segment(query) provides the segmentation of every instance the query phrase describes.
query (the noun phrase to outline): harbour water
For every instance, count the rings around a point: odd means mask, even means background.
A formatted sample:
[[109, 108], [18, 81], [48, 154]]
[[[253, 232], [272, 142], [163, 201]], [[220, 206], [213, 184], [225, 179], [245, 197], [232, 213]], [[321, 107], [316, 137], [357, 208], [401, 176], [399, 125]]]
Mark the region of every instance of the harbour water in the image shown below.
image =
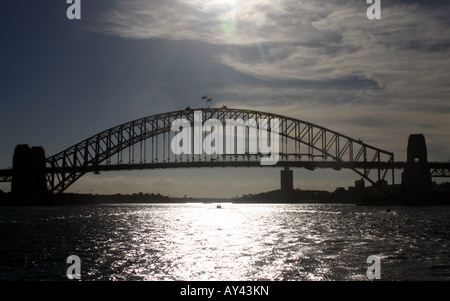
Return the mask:
[[81, 280], [176, 280], [197, 281], [208, 280], [229, 281], [264, 280], [285, 281], [346, 280], [367, 281], [368, 258], [371, 254], [380, 257], [381, 280], [450, 280], [450, 207], [394, 207], [316, 204], [240, 204], [222, 203], [220, 209], [214, 204], [193, 203], [189, 204], [118, 204], [82, 206], [24, 207], [0, 207], [0, 280], [67, 280], [66, 272], [69, 266], [66, 262], [67, 256], [76, 255], [81, 259]]

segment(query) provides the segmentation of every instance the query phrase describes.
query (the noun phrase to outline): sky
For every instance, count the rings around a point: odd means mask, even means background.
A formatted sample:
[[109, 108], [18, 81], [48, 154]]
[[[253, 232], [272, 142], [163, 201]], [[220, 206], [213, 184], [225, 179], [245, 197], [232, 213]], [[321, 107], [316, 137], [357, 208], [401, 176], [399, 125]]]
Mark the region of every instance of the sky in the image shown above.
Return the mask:
[[[366, 13], [370, 5], [363, 0], [281, 0], [277, 1], [261, 0], [81, 0], [81, 19], [68, 20], [66, 12], [70, 5], [64, 0], [3, 1], [0, 6], [1, 38], [0, 75], [0, 168], [11, 167], [14, 148], [18, 143], [44, 147], [48, 157], [97, 133], [125, 122], [160, 113], [205, 105], [201, 97], [206, 94], [213, 98], [212, 106], [259, 110], [283, 115], [314, 123], [394, 153], [396, 161], [405, 161], [409, 134], [424, 134], [427, 142], [429, 161], [446, 161], [450, 159], [450, 3], [446, 1], [381, 1], [381, 19], [370, 20]], [[174, 196], [227, 197], [279, 189], [279, 169], [243, 169], [181, 170], [154, 170], [86, 175], [69, 188], [69, 192], [116, 193], [151, 192]], [[339, 186], [348, 187], [360, 178], [352, 172], [294, 170], [294, 188], [332, 190]], [[0, 184], [0, 190], [9, 191], [9, 184]]]

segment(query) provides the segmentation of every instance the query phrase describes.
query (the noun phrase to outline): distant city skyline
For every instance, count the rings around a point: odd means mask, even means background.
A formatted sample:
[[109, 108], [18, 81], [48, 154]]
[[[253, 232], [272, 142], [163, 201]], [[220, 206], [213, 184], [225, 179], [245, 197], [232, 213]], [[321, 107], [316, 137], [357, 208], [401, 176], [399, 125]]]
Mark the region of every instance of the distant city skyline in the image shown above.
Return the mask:
[[[450, 76], [450, 29], [448, 17], [450, 6], [442, 1], [381, 1], [381, 19], [369, 20], [365, 14], [369, 5], [364, 1], [321, 1], [313, 0], [293, 1], [239, 0], [105, 1], [81, 1], [81, 20], [67, 20], [67, 1], [24, 1], [5, 2], [0, 11], [0, 17], [3, 21], [0, 89], [2, 141], [0, 145], [0, 169], [11, 167], [14, 148], [18, 143], [44, 147], [48, 157], [99, 132], [128, 121], [155, 114], [187, 108], [200, 108], [206, 106], [204, 95], [214, 98], [211, 106], [258, 110], [287, 116], [317, 124], [394, 153], [396, 161], [405, 161], [409, 134], [425, 134], [429, 161], [446, 161], [450, 159], [450, 143], [448, 136], [450, 129]], [[88, 174], [75, 183], [68, 191], [88, 193], [158, 193], [180, 197], [228, 197], [279, 189], [281, 168], [248, 169], [247, 168], [203, 170], [153, 170], [126, 172], [106, 172], [99, 175]], [[310, 171], [294, 169], [294, 188], [332, 190], [354, 184], [360, 177], [351, 171]], [[7, 191], [10, 184], [1, 184], [0, 189]]]

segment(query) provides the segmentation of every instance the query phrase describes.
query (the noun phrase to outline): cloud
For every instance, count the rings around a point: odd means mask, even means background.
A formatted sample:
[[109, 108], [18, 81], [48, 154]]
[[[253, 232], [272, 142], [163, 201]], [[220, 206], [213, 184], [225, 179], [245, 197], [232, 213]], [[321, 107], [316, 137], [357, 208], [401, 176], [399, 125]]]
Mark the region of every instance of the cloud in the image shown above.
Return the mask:
[[447, 73], [450, 68], [450, 21], [448, 17], [450, 6], [439, 2], [411, 1], [398, 1], [382, 2], [382, 20], [368, 20], [366, 16], [367, 4], [363, 1], [350, 0], [330, 1], [304, 0], [299, 1], [235, 0], [223, 1], [217, 0], [149, 1], [120, 1], [101, 18], [102, 25], [95, 28], [99, 32], [134, 39], [152, 39], [187, 40], [220, 46], [214, 55], [216, 63], [248, 76], [252, 80], [236, 83], [229, 83], [211, 88], [219, 100], [219, 104], [270, 111], [300, 118], [305, 115], [308, 120], [375, 143], [379, 143], [388, 150], [397, 151], [403, 156], [408, 135], [417, 132], [432, 136], [433, 146], [449, 150], [447, 134], [450, 129], [448, 114], [450, 110], [450, 78]]
[[231, 47], [217, 55], [219, 62], [240, 72], [264, 80], [291, 80], [330, 81], [351, 78], [375, 81], [378, 87], [386, 89], [386, 94], [381, 93], [380, 97], [389, 96], [389, 92], [396, 92], [397, 100], [405, 102], [408, 97], [419, 95], [435, 97], [449, 92], [449, 79], [445, 76], [450, 65], [450, 58], [447, 54], [450, 46], [450, 28], [447, 16], [448, 10], [416, 4], [412, 5], [400, 4], [384, 8], [382, 20], [372, 21], [367, 19], [365, 13], [368, 6], [358, 1], [272, 1], [260, 0], [248, 1], [192, 0], [150, 1], [137, 0], [120, 2], [103, 16], [101, 25], [95, 29], [101, 32], [136, 39], [162, 38], [176, 40], [191, 40]]
[[[379, 87], [385, 89], [379, 91], [379, 98], [395, 95], [396, 101], [407, 102], [411, 99], [415, 102], [418, 96], [444, 103], [442, 97], [443, 93], [449, 94], [448, 88], [450, 83], [447, 75], [450, 62], [447, 49], [450, 45], [450, 33], [447, 21], [442, 21], [442, 13], [438, 11], [423, 11], [422, 7], [405, 5], [383, 10], [384, 19], [378, 23], [359, 17], [360, 11], [352, 7], [337, 7], [333, 12], [321, 19], [310, 23], [320, 32], [335, 33], [340, 39], [323, 38], [313, 43], [300, 43], [296, 45], [280, 43], [260, 46], [269, 55], [250, 58], [238, 50], [221, 56], [221, 62], [243, 73], [267, 80], [294, 80], [329, 81], [350, 77], [375, 81]], [[296, 40], [295, 30], [291, 28], [286, 31], [291, 32], [291, 42]], [[278, 59], [266, 59], [273, 53]]]

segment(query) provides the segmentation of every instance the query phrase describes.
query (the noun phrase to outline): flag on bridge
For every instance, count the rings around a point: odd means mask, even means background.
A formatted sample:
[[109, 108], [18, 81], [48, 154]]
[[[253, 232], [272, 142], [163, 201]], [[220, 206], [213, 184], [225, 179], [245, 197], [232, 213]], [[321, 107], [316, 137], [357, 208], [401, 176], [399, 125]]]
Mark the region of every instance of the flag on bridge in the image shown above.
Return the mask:
[[207, 98], [206, 102], [208, 109], [209, 107], [209, 103], [212, 102], [212, 98]]

